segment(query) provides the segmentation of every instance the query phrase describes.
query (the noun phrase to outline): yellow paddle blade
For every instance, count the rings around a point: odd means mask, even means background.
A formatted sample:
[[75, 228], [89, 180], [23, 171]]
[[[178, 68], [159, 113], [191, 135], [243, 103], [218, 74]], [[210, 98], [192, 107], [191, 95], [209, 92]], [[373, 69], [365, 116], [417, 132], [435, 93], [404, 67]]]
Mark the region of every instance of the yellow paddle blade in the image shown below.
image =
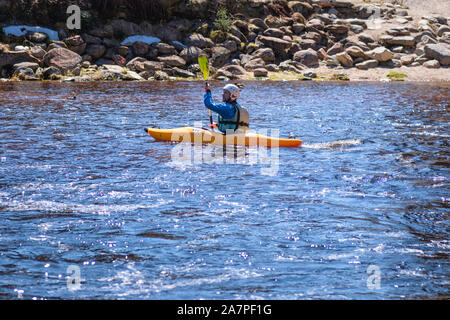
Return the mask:
[[208, 60], [206, 56], [199, 56], [198, 58], [198, 62], [202, 73], [205, 80], [209, 77], [209, 73]]

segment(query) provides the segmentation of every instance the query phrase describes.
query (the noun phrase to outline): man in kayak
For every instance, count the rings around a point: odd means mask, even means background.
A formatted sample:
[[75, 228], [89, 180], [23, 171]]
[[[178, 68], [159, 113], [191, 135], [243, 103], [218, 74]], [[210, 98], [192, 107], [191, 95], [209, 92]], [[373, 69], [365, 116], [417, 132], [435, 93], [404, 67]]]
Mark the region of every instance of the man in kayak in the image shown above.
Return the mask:
[[205, 86], [204, 105], [210, 110], [218, 113], [218, 129], [223, 133], [231, 132], [247, 132], [249, 125], [249, 115], [247, 109], [240, 106], [237, 100], [239, 96], [239, 89], [236, 85], [228, 84], [223, 88], [223, 103], [214, 103], [209, 85], [207, 82]]

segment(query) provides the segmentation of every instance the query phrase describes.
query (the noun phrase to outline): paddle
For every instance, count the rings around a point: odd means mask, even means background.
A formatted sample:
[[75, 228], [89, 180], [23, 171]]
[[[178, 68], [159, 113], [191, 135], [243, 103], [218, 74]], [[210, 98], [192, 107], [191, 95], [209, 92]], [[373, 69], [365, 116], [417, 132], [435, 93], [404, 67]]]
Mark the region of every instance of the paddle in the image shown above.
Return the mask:
[[[207, 80], [209, 76], [209, 71], [208, 60], [206, 56], [204, 55], [198, 57], [198, 62], [205, 81], [205, 85], [209, 84], [208, 83]], [[210, 127], [214, 127], [211, 110], [209, 110]]]

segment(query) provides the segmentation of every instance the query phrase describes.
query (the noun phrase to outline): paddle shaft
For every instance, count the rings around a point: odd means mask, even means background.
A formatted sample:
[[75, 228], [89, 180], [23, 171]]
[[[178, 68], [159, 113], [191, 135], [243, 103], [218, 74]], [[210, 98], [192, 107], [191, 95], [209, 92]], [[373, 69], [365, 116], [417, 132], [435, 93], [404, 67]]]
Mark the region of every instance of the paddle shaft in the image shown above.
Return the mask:
[[[211, 128], [213, 126], [213, 122], [212, 113], [210, 109], [209, 112], [209, 116]], [[205, 85], [206, 86], [208, 86], [208, 82], [206, 80]]]

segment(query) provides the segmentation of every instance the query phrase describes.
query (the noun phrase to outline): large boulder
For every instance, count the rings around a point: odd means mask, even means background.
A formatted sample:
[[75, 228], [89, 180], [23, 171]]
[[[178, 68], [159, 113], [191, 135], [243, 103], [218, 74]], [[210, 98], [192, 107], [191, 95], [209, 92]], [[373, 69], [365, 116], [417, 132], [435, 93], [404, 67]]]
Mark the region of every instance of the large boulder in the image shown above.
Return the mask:
[[204, 51], [203, 50], [199, 48], [194, 46], [189, 46], [191, 47], [186, 48], [181, 51], [179, 55], [189, 64], [196, 62], [197, 62], [199, 56], [204, 55], [206, 55]]
[[293, 60], [309, 67], [317, 66], [319, 61], [318, 56], [315, 50], [311, 49], [306, 49], [308, 50], [301, 50], [295, 53], [293, 58]]
[[144, 42], [138, 41], [137, 41], [132, 44], [132, 49], [135, 56], [139, 56], [142, 57], [146, 56], [149, 51], [150, 47], [150, 45]]
[[330, 25], [325, 27], [325, 30], [331, 33], [341, 35], [347, 34], [350, 28], [346, 25], [342, 24], [332, 24]]
[[155, 45], [155, 46], [158, 51], [158, 54], [165, 55], [172, 55], [177, 53], [177, 51], [174, 46], [168, 44], [166, 43], [160, 42]]
[[182, 58], [178, 56], [174, 55], [170, 55], [172, 56], [157, 57], [159, 61], [164, 63], [169, 66], [174, 67], [181, 67], [186, 65], [186, 61]]
[[437, 44], [429, 44], [424, 47], [425, 54], [427, 58], [433, 59], [439, 61], [440, 65], [446, 66], [450, 65], [450, 45], [445, 43], [441, 43]]
[[275, 56], [273, 50], [270, 48], [262, 48], [257, 50], [251, 55], [256, 58], [260, 58], [266, 62], [273, 61], [275, 60]]
[[265, 64], [264, 60], [260, 58], [250, 60], [248, 63], [245, 64], [244, 68], [249, 71], [262, 68], [265, 68]]
[[297, 38], [298, 39], [298, 43], [303, 50], [310, 49], [310, 48], [316, 50], [319, 48], [319, 47], [315, 40], [311, 39], [307, 39]]
[[39, 63], [39, 59], [38, 59], [32, 55], [27, 51], [10, 51], [8, 52], [0, 52], [0, 68], [4, 66], [11, 66], [18, 63], [23, 62], [32, 62]]
[[385, 43], [386, 43], [389, 45], [395, 45], [411, 47], [415, 46], [415, 41], [414, 37], [410, 36], [400, 36], [390, 37], [390, 35], [388, 39], [387, 35], [384, 39]]
[[243, 67], [236, 65], [229, 65], [219, 69], [222, 70], [223, 70], [227, 72], [230, 72], [231, 74], [239, 76], [240, 75], [245, 75], [246, 73], [245, 69]]
[[211, 60], [214, 67], [219, 67], [223, 66], [226, 61], [230, 58], [231, 52], [231, 51], [224, 47], [220, 46], [216, 47], [215, 47], [212, 49], [213, 53]]
[[82, 62], [82, 57], [78, 54], [68, 49], [59, 47], [50, 50], [44, 55], [43, 60], [46, 66], [53, 66], [65, 71], [65, 70], [69, 70], [74, 68]]
[[440, 67], [440, 64], [438, 60], [429, 60], [431, 61], [427, 61], [422, 65], [425, 67], [433, 69], [436, 69]]
[[379, 62], [385, 62], [392, 59], [394, 56], [394, 55], [391, 51], [384, 47], [378, 47], [370, 51], [366, 52], [366, 55], [372, 59], [376, 60]]
[[400, 58], [400, 60], [403, 66], [404, 65], [409, 65], [413, 63], [416, 57], [416, 55], [412, 54], [408, 55], [405, 55]]
[[39, 59], [42, 59], [46, 52], [44, 49], [39, 46], [35, 46], [31, 48], [31, 54], [35, 57]]
[[172, 70], [174, 76], [184, 78], [195, 78], [195, 74], [189, 71], [185, 70], [175, 67]]
[[344, 47], [341, 42], [336, 42], [332, 47], [328, 49], [326, 53], [330, 56], [333, 55], [340, 53], [344, 51]]
[[80, 35], [76, 35], [65, 39], [64, 42], [65, 42], [68, 49], [80, 55], [82, 55], [84, 52], [86, 48], [86, 43]]
[[254, 77], [267, 77], [268, 73], [267, 69], [263, 68], [258, 68], [253, 70]]
[[209, 38], [207, 38], [200, 34], [192, 34], [185, 39], [184, 43], [188, 46], [192, 46], [197, 47], [202, 49], [205, 48], [213, 47], [214, 46], [214, 42]]
[[270, 47], [271, 48], [277, 53], [282, 53], [289, 49], [292, 44], [290, 41], [288, 41], [281, 39], [273, 37], [263, 36], [259, 36], [258, 35], [257, 40], [262, 42], [266, 47]]
[[348, 48], [347, 47], [346, 52], [353, 58], [365, 58], [366, 56], [363, 50], [359, 47], [355, 46], [352, 46]]
[[35, 62], [21, 62], [13, 65], [13, 70], [15, 71], [19, 69], [31, 69], [34, 73], [39, 68], [39, 64]]
[[284, 36], [284, 33], [281, 29], [277, 28], [268, 28], [263, 32], [264, 36], [272, 37], [281, 38]]
[[378, 67], [379, 63], [377, 60], [371, 59], [373, 60], [369, 60], [356, 64], [355, 66], [359, 69], [363, 70], [367, 70], [369, 69]]
[[126, 64], [126, 67], [131, 70], [134, 71], [144, 71], [143, 63], [149, 60], [146, 59], [141, 57], [135, 57]]
[[342, 52], [337, 54], [336, 53], [336, 57], [339, 62], [345, 67], [352, 67], [353, 65], [353, 60], [351, 56], [347, 53], [346, 52]]

